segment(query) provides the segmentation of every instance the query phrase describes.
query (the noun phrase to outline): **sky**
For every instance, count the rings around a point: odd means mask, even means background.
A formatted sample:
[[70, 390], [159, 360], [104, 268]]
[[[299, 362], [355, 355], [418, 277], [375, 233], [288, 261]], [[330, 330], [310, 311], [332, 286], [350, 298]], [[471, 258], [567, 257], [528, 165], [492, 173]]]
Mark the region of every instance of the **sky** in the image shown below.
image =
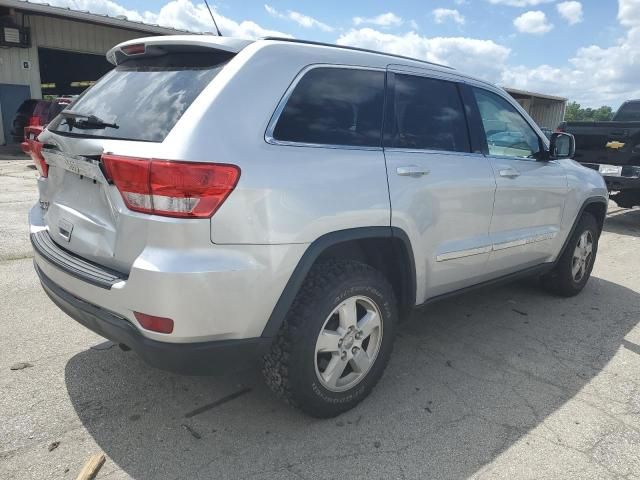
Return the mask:
[[[276, 35], [362, 47], [405, 55], [444, 64], [500, 85], [566, 97], [586, 107], [609, 105], [616, 108], [627, 98], [640, 98], [640, 0], [379, 0], [357, 1], [333, 0], [311, 1], [269, 0], [208, 0], [223, 35], [249, 38]], [[198, 0], [45, 0], [49, 4], [111, 15], [124, 15], [130, 19], [201, 32], [214, 31], [212, 22], [204, 3]]]

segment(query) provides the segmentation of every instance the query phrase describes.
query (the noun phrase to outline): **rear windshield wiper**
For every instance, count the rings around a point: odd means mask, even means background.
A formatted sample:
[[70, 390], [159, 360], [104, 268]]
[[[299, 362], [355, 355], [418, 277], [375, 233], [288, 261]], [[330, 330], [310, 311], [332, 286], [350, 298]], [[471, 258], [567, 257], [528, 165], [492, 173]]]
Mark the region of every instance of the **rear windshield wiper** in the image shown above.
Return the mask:
[[80, 129], [101, 129], [110, 128], [117, 129], [120, 127], [116, 124], [106, 122], [94, 115], [78, 113], [68, 110], [64, 110], [59, 114], [66, 118], [71, 131], [74, 127]]

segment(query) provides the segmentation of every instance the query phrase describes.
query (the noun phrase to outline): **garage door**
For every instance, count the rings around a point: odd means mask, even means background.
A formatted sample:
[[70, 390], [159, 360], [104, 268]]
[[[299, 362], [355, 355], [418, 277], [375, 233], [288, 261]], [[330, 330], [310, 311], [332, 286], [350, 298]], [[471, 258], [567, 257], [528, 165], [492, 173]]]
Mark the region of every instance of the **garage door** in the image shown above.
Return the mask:
[[101, 55], [79, 53], [43, 48], [38, 49], [41, 82], [43, 96], [76, 95], [81, 93], [94, 82], [114, 67]]

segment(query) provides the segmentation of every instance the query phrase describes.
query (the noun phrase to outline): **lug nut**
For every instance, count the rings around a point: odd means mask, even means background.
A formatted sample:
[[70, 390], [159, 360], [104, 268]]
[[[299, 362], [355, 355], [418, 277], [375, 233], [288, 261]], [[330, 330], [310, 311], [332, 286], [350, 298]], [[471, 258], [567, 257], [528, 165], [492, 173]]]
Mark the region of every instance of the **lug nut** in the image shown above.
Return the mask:
[[358, 347], [353, 347], [352, 350], [352, 354], [355, 355], [358, 353], [359, 349]]
[[345, 360], [347, 356], [347, 352], [345, 351], [344, 350], [341, 354], [341, 359], [344, 360]]
[[339, 339], [338, 343], [338, 347], [342, 347], [343, 341], [342, 339]]
[[361, 340], [363, 336], [361, 331], [358, 331], [355, 336], [356, 341], [357, 340]]

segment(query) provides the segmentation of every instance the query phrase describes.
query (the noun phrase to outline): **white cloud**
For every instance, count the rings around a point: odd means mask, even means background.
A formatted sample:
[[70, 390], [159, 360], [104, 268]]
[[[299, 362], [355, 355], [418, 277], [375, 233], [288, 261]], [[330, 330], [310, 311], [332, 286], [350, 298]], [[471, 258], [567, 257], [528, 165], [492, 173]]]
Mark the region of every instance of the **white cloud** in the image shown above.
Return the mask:
[[577, 1], [566, 1], [560, 3], [556, 5], [556, 7], [561, 16], [571, 25], [573, 25], [582, 22], [583, 16], [583, 8], [581, 3]]
[[619, 6], [618, 19], [621, 24], [628, 27], [634, 27], [640, 26], [640, 0], [619, 0]]
[[513, 23], [519, 32], [533, 34], [543, 34], [549, 32], [554, 26], [548, 22], [545, 12], [540, 11], [528, 11], [516, 18]]
[[413, 19], [409, 22], [410, 27], [414, 30], [419, 30], [419, 26], [417, 22]]
[[640, 53], [637, 47], [640, 43], [640, 25], [629, 30], [624, 38], [616, 45], [606, 48], [594, 45], [579, 49], [574, 56], [567, 62], [567, 66], [561, 68], [544, 65], [532, 68], [522, 66], [506, 69], [503, 74], [501, 83], [529, 90], [539, 91], [568, 97], [584, 105], [595, 106], [606, 104], [616, 106], [626, 99], [633, 98], [640, 98], [640, 85], [637, 80], [640, 76]]
[[461, 25], [465, 24], [465, 17], [456, 9], [437, 8], [432, 11], [435, 22], [439, 24], [446, 22], [447, 20], [451, 20], [456, 23]]
[[318, 28], [326, 32], [330, 32], [334, 30], [332, 27], [314, 18], [295, 11], [289, 10], [286, 12], [281, 12], [266, 3], [264, 7], [268, 14], [274, 17], [291, 20], [305, 28]]
[[466, 72], [478, 75], [493, 81], [499, 80], [509, 54], [511, 50], [490, 40], [481, 40], [462, 37], [426, 37], [413, 32], [409, 32], [402, 35], [395, 35], [378, 31], [371, 28], [364, 28], [352, 30], [341, 35], [337, 40], [337, 44], [363, 47], [390, 53], [403, 55], [463, 69]]
[[[134, 10], [128, 9], [111, 0], [45, 0], [50, 5], [65, 7], [77, 10], [86, 10], [91, 12], [113, 16], [124, 15], [130, 20], [139, 21], [180, 29], [198, 32], [210, 32], [215, 31], [210, 15], [204, 3], [195, 4], [190, 0], [171, 0], [166, 3], [156, 12], [149, 11], [141, 12]], [[250, 20], [237, 21], [222, 15], [212, 7], [218, 25], [223, 35], [247, 38], [257, 38], [265, 36], [282, 36], [288, 37], [292, 35], [265, 28]]]
[[388, 13], [381, 14], [374, 17], [367, 18], [359, 17], [354, 17], [353, 20], [354, 25], [358, 26], [366, 24], [374, 25], [384, 27], [399, 26], [403, 24], [402, 18], [392, 12], [386, 12]]
[[490, 3], [500, 5], [505, 5], [515, 7], [525, 7], [536, 6], [541, 4], [548, 3], [555, 1], [556, 0], [489, 0]]

